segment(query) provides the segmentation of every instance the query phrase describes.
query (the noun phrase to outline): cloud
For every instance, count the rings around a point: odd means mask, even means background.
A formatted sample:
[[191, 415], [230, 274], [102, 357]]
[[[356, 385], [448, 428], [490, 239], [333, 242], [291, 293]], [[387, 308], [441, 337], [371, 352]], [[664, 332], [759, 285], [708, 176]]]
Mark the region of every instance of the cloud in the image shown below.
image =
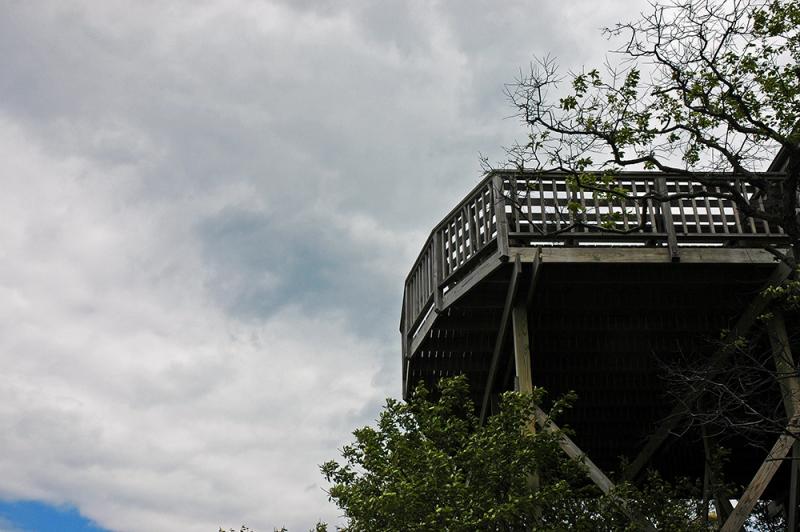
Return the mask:
[[11, 3], [0, 20], [0, 156], [3, 161], [0, 240], [0, 361], [5, 369], [0, 379], [0, 498], [70, 504], [101, 525], [116, 530], [206, 530], [245, 523], [259, 531], [283, 524], [299, 530], [320, 518], [335, 522], [338, 512], [327, 503], [316, 464], [334, 457], [351, 430], [375, 418], [383, 397], [400, 393], [398, 323], [403, 277], [430, 228], [479, 179], [478, 151], [495, 158], [518, 132], [503, 101], [502, 87], [533, 54], [554, 50], [568, 62], [601, 56], [606, 45], [586, 36], [630, 5], [600, 4], [453, 2], [141, 2], [71, 2]]

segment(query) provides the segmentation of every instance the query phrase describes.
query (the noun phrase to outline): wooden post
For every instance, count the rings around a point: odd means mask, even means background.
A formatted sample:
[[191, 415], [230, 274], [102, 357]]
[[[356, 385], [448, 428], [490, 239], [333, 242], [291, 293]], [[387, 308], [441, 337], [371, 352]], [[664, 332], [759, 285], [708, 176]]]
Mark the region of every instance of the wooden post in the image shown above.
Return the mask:
[[437, 313], [441, 312], [443, 308], [443, 294], [441, 286], [443, 279], [443, 243], [441, 231], [437, 228], [434, 232], [433, 245], [433, 258], [434, 262], [433, 267], [434, 308]]
[[[800, 413], [800, 381], [791, 349], [783, 315], [780, 310], [776, 309], [772, 311], [772, 317], [767, 323], [767, 328], [776, 370], [776, 379], [779, 383], [787, 418], [792, 419]], [[793, 531], [797, 529], [798, 491], [798, 458], [800, 458], [800, 444], [796, 440], [793, 444], [790, 475], [789, 497], [787, 503], [787, 530]]]
[[787, 418], [790, 419], [800, 413], [800, 381], [792, 354], [783, 316], [780, 310], [775, 309], [767, 323], [767, 328], [776, 370], [776, 378], [780, 386]]
[[[410, 345], [409, 344], [409, 337], [408, 316], [406, 312], [403, 317], [402, 330], [402, 357], [401, 364], [403, 381], [402, 384], [402, 396], [405, 398], [408, 391], [408, 381], [407, 377], [409, 352]], [[407, 291], [404, 295], [404, 303], [407, 296]]]
[[[516, 371], [516, 391], [530, 395], [533, 391], [531, 364], [531, 357], [528, 325], [526, 300], [519, 298], [512, 305], [512, 327], [514, 358]], [[538, 471], [528, 475], [528, 486], [534, 491], [538, 491], [540, 485]], [[535, 417], [529, 420], [528, 429], [531, 433], [536, 433], [536, 422]], [[540, 512], [537, 507], [534, 511], [535, 517], [539, 518]], [[520, 264], [520, 258], [517, 254], [516, 264]]]
[[527, 317], [527, 309], [523, 301], [514, 304], [512, 308], [512, 324], [514, 344], [514, 353], [517, 381], [518, 385], [517, 390], [524, 393], [532, 393], [533, 389], [531, 366], [531, 358]]
[[[661, 214], [661, 218], [664, 230], [667, 234], [667, 244], [672, 262], [680, 262], [680, 255], [672, 215], [670, 202], [662, 200], [659, 204], [659, 209]], [[668, 191], [665, 177], [659, 176], [655, 178], [655, 186], [658, 194], [664, 196], [668, 195]]]
[[508, 219], [506, 213], [506, 199], [504, 193], [504, 187], [502, 175], [496, 174], [493, 177], [493, 202], [495, 213], [498, 249], [502, 258], [509, 258], [508, 227]]

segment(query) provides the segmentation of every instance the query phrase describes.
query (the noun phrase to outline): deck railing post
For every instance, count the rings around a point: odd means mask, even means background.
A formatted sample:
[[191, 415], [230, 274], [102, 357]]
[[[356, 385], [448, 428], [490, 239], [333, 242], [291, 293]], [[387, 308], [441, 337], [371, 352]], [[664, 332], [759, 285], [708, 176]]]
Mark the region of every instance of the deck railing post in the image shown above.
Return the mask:
[[434, 309], [437, 313], [441, 311], [443, 307], [443, 291], [441, 285], [443, 278], [443, 244], [441, 230], [435, 229], [433, 237], [433, 273]]
[[[667, 233], [667, 244], [672, 262], [680, 262], [680, 257], [676, 234], [673, 221], [671, 206], [670, 202], [661, 200], [659, 206], [664, 231]], [[655, 179], [655, 187], [658, 194], [663, 197], [668, 195], [668, 190], [665, 176], [657, 176]]]
[[401, 366], [403, 374], [402, 393], [404, 398], [407, 391], [406, 373], [408, 361], [409, 339], [408, 340], [409, 330], [409, 301], [408, 284], [407, 282], [403, 294], [403, 308], [400, 331], [402, 336], [401, 347]]
[[508, 229], [508, 218], [506, 214], [506, 198], [504, 192], [504, 188], [503, 177], [496, 173], [493, 177], [493, 185], [492, 189], [493, 199], [492, 203], [495, 211], [498, 250], [502, 259], [507, 260], [509, 256]]

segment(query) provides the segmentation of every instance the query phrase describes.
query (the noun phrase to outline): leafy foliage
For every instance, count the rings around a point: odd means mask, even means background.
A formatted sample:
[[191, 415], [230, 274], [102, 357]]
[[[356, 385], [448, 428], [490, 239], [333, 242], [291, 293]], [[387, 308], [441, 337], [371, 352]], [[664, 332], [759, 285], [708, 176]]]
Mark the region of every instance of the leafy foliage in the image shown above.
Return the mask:
[[[531, 431], [530, 423], [541, 390], [532, 395], [510, 392], [503, 395], [500, 411], [481, 426], [469, 397], [465, 378], [443, 379], [435, 396], [420, 385], [408, 403], [388, 400], [376, 427], [365, 427], [354, 431], [355, 442], [342, 450], [343, 462], [330, 461], [320, 468], [331, 485], [329, 496], [342, 510], [349, 523], [345, 529], [350, 532], [379, 531], [566, 530], [635, 529], [623, 511], [622, 504], [642, 505], [661, 528], [676, 530], [704, 529], [690, 513], [694, 507], [671, 486], [655, 477], [645, 492], [626, 484], [616, 492], [604, 497], [587, 479], [584, 464], [568, 458], [559, 447], [560, 432]], [[556, 401], [552, 414], [560, 412], [569, 401]]]

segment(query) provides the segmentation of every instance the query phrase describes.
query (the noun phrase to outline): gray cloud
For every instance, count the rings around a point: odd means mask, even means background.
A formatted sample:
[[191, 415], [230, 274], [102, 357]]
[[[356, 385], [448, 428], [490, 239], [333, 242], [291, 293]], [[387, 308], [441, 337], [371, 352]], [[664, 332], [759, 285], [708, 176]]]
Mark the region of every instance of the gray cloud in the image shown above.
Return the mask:
[[399, 344], [396, 331], [403, 277], [432, 225], [479, 179], [478, 151], [495, 158], [519, 131], [502, 97], [503, 86], [532, 55], [553, 51], [567, 64], [601, 60], [607, 47], [594, 30], [630, 11], [629, 2], [370, 2], [85, 2], [11, 2], [0, 19], [0, 155], [4, 162], [0, 245], [6, 260], [0, 262], [0, 435], [0, 497], [72, 504], [85, 515], [114, 530], [206, 530], [245, 523], [260, 531], [282, 523], [300, 531], [320, 518], [336, 521], [338, 512], [327, 503], [316, 464], [333, 457], [352, 429], [373, 419], [384, 396], [399, 394]]

